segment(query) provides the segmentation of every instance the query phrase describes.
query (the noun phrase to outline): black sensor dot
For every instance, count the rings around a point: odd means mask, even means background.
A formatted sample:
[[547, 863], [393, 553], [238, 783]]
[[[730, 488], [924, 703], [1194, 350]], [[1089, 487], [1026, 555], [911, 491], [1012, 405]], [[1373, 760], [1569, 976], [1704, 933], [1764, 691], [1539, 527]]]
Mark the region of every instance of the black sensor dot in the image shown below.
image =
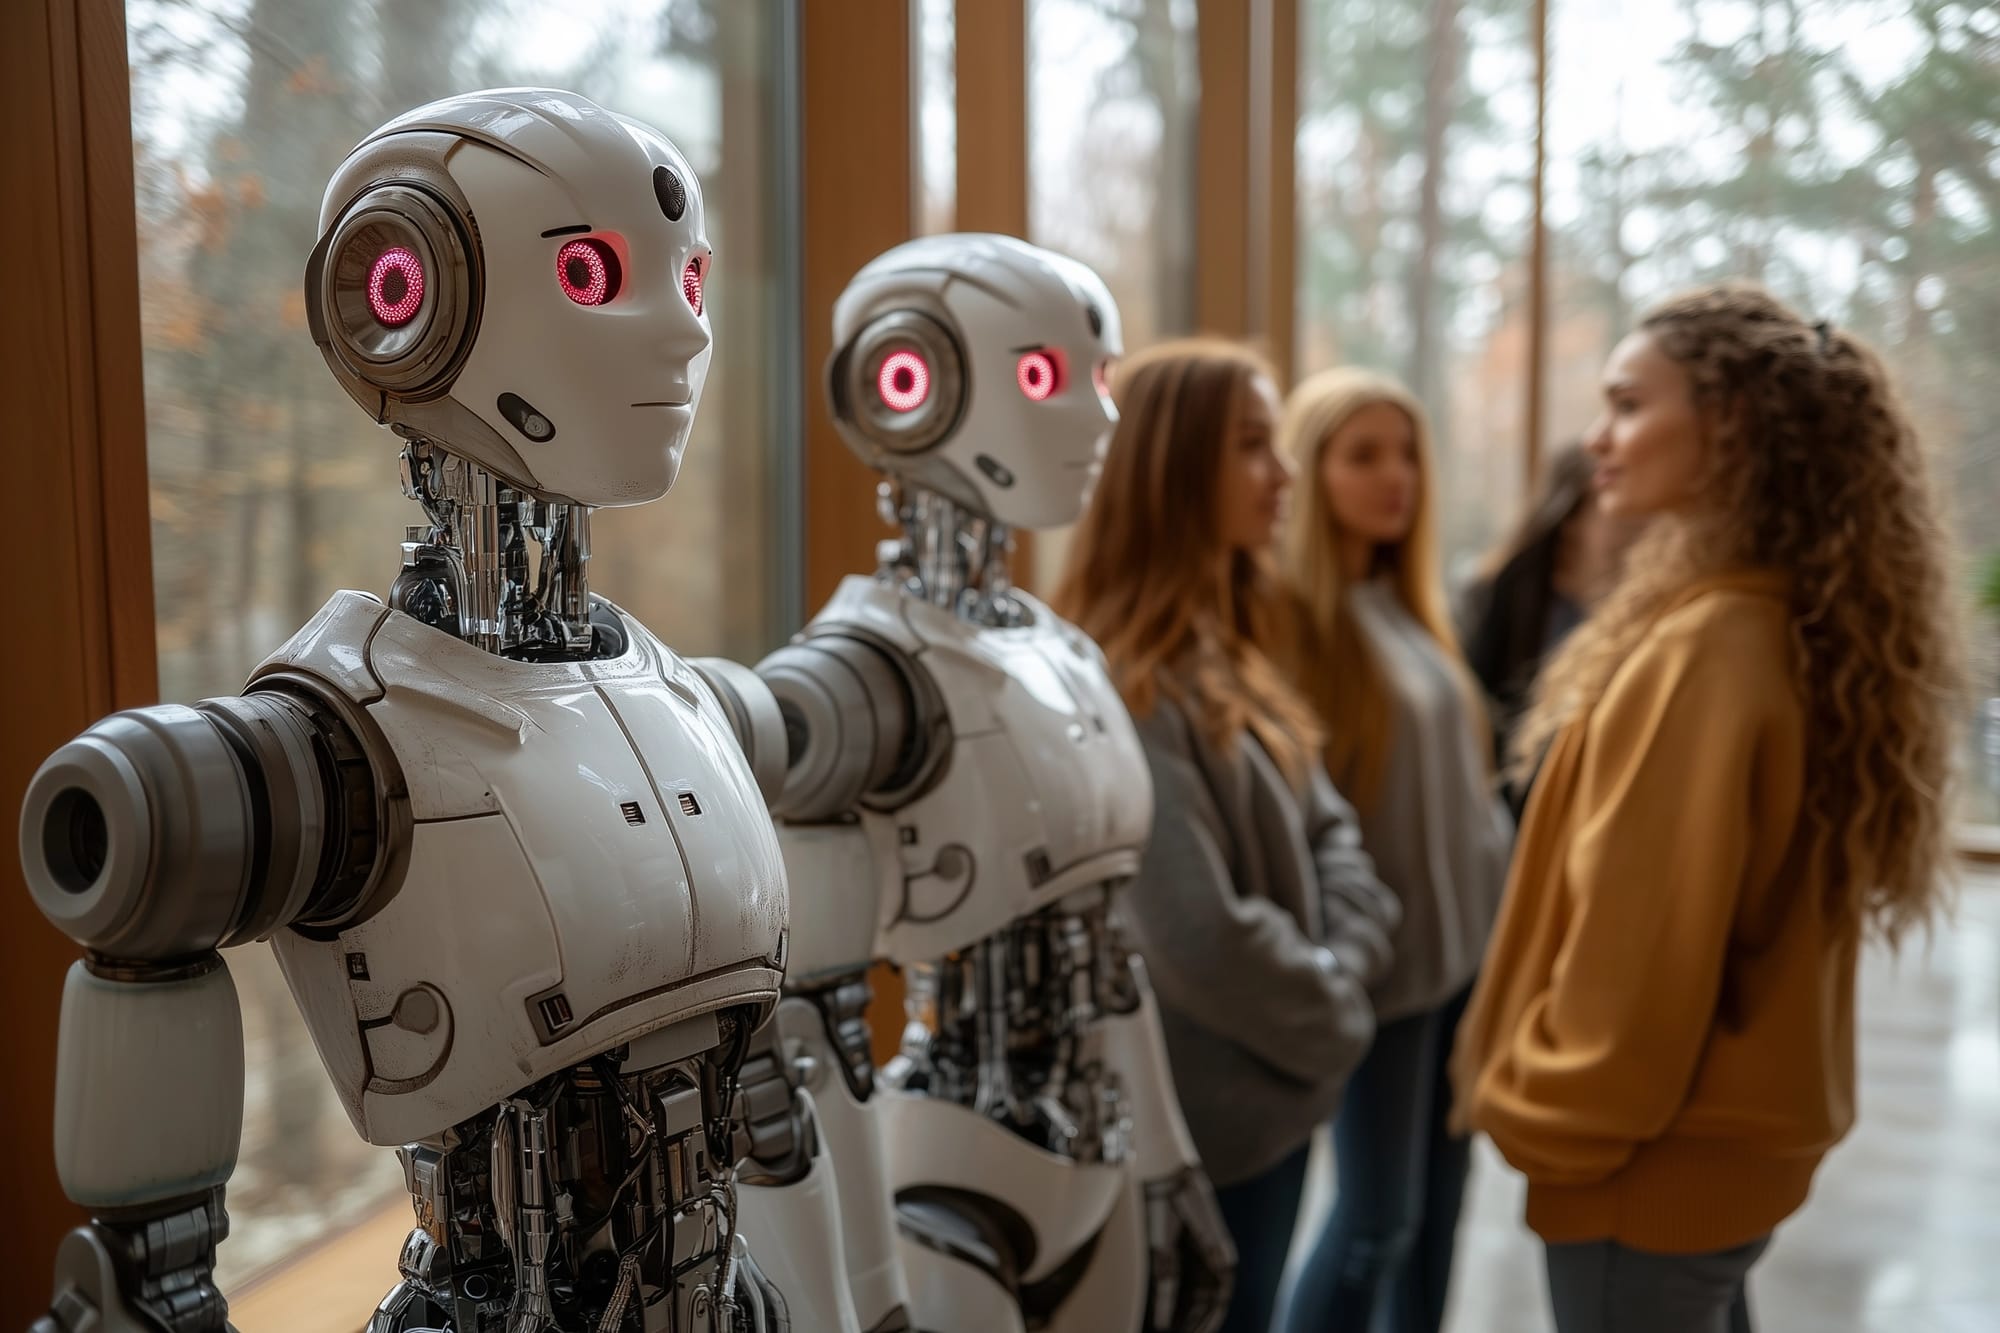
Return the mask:
[[653, 178], [655, 193], [663, 213], [669, 221], [679, 221], [685, 215], [687, 200], [685, 185], [672, 169], [664, 165], [655, 167]]

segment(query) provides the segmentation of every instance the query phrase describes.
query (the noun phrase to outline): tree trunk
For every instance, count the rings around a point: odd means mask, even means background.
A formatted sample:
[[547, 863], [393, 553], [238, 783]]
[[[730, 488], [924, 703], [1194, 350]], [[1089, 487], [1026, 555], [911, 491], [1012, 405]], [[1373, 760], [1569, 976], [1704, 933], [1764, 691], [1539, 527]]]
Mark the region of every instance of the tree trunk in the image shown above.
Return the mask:
[[1133, 50], [1146, 96], [1158, 107], [1161, 118], [1160, 160], [1154, 208], [1157, 231], [1154, 252], [1157, 337], [1192, 332], [1194, 324], [1196, 120], [1184, 94], [1179, 42], [1169, 0], [1140, 0]]
[[1439, 356], [1438, 315], [1438, 263], [1446, 241], [1442, 198], [1447, 172], [1447, 136], [1455, 104], [1460, 62], [1460, 0], [1432, 0], [1428, 48], [1431, 55], [1425, 78], [1423, 125], [1423, 164], [1418, 207], [1419, 241], [1409, 279], [1411, 338], [1407, 375], [1413, 392], [1431, 408], [1434, 417], [1443, 421], [1443, 405], [1435, 400]]

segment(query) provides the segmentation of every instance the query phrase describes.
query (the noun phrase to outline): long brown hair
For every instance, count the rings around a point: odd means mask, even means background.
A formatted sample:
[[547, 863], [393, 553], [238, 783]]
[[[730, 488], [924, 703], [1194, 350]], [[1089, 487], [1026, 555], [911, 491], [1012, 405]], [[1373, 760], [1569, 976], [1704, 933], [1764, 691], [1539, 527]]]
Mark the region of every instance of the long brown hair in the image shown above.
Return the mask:
[[1597, 464], [1580, 442], [1571, 441], [1555, 449], [1542, 468], [1536, 492], [1509, 534], [1481, 560], [1482, 572], [1489, 578], [1532, 550], [1545, 547], [1554, 551], [1565, 529], [1593, 499], [1591, 485]]
[[1220, 473], [1239, 409], [1258, 376], [1274, 378], [1267, 361], [1243, 347], [1214, 338], [1171, 341], [1126, 360], [1113, 378], [1120, 416], [1086, 510], [1075, 531], [1051, 606], [1097, 640], [1104, 650], [1115, 685], [1134, 716], [1147, 717], [1163, 694], [1186, 707], [1207, 743], [1226, 748], [1248, 729], [1295, 784], [1302, 784], [1320, 735], [1310, 710], [1271, 661], [1288, 624], [1268, 557], [1232, 549], [1223, 541], [1218, 503]]
[[[1341, 561], [1341, 530], [1320, 476], [1328, 445], [1358, 411], [1380, 403], [1398, 408], [1411, 422], [1419, 465], [1416, 505], [1410, 530], [1401, 541], [1377, 547], [1369, 574], [1385, 576], [1397, 599], [1454, 663], [1462, 664], [1443, 589], [1436, 526], [1435, 482], [1429, 424], [1419, 400], [1397, 381], [1369, 370], [1338, 368], [1317, 373], [1299, 385], [1288, 400], [1280, 432], [1281, 447], [1295, 459], [1300, 473], [1298, 492], [1283, 540], [1283, 575], [1306, 623], [1289, 666], [1326, 730], [1326, 757], [1329, 773], [1345, 794], [1366, 808], [1378, 793], [1392, 742], [1387, 679], [1348, 606], [1350, 578]], [[1470, 703], [1478, 697], [1468, 673], [1461, 670], [1461, 687]]]
[[1792, 666], [1806, 707], [1805, 817], [1814, 854], [1824, 855], [1835, 909], [1866, 920], [1891, 940], [1930, 917], [1942, 896], [1951, 754], [1963, 670], [1948, 587], [1948, 545], [1932, 501], [1922, 449], [1888, 374], [1872, 348], [1842, 329], [1810, 323], [1758, 286], [1731, 283], [1674, 297], [1645, 316], [1638, 327], [1688, 373], [1710, 456], [1705, 501], [1683, 518], [1654, 522], [1631, 554], [1620, 586], [1552, 661], [1516, 743], [1518, 755], [1532, 756], [1564, 725], [1597, 702], [1614, 674], [1676, 597], [1705, 573], [1744, 567], [1778, 569], [1791, 580]]

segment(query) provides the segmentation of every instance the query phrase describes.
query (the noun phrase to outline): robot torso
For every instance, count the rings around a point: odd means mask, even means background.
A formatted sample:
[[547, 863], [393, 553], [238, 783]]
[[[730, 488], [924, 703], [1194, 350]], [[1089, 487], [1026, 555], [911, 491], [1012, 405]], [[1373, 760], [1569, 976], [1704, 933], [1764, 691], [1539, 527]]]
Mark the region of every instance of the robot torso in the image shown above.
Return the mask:
[[889, 808], [867, 805], [859, 812], [873, 846], [896, 850], [877, 865], [878, 954], [896, 962], [929, 960], [975, 943], [1076, 891], [1134, 876], [1152, 818], [1152, 788], [1143, 750], [1094, 643], [1033, 598], [1015, 594], [1031, 613], [1030, 623], [1013, 628], [969, 623], [880, 579], [857, 576], [846, 579], [804, 634], [850, 633], [893, 647], [948, 722], [949, 750], [918, 794]]
[[786, 883], [773, 825], [721, 705], [693, 668], [620, 611], [627, 649], [613, 660], [530, 662], [496, 657], [356, 592], [342, 592], [254, 674], [253, 685], [282, 672], [352, 704], [394, 753], [407, 787], [412, 830], [399, 889], [378, 912], [325, 938], [283, 929], [273, 944], [324, 1064], [361, 1136], [383, 1146], [433, 1136], [531, 1083], [642, 1035], [697, 1016], [739, 1007], [758, 1023], [779, 996], [787, 922]]

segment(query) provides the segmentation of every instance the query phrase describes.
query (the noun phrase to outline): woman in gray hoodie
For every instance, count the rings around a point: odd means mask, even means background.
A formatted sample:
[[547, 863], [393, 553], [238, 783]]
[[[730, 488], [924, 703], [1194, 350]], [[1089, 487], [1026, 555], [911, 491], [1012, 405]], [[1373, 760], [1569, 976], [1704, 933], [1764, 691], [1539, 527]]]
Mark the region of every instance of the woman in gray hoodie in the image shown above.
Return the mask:
[[1236, 1290], [1222, 1330], [1266, 1333], [1296, 1217], [1312, 1129], [1337, 1107], [1346, 1077], [1364, 1056], [1375, 1027], [1367, 989], [1387, 972], [1399, 908], [1360, 849], [1354, 815], [1326, 778], [1314, 715], [1272, 662], [1285, 619], [1270, 561], [1291, 470], [1274, 446], [1279, 403], [1269, 366], [1233, 343], [1199, 340], [1165, 344], [1125, 363], [1116, 378], [1120, 416], [1088, 508], [1076, 531], [1053, 607], [1098, 639], [1147, 750], [1158, 805], [1151, 844], [1127, 900], [1128, 927], [1153, 981], [1180, 1101], [1238, 1251]]

